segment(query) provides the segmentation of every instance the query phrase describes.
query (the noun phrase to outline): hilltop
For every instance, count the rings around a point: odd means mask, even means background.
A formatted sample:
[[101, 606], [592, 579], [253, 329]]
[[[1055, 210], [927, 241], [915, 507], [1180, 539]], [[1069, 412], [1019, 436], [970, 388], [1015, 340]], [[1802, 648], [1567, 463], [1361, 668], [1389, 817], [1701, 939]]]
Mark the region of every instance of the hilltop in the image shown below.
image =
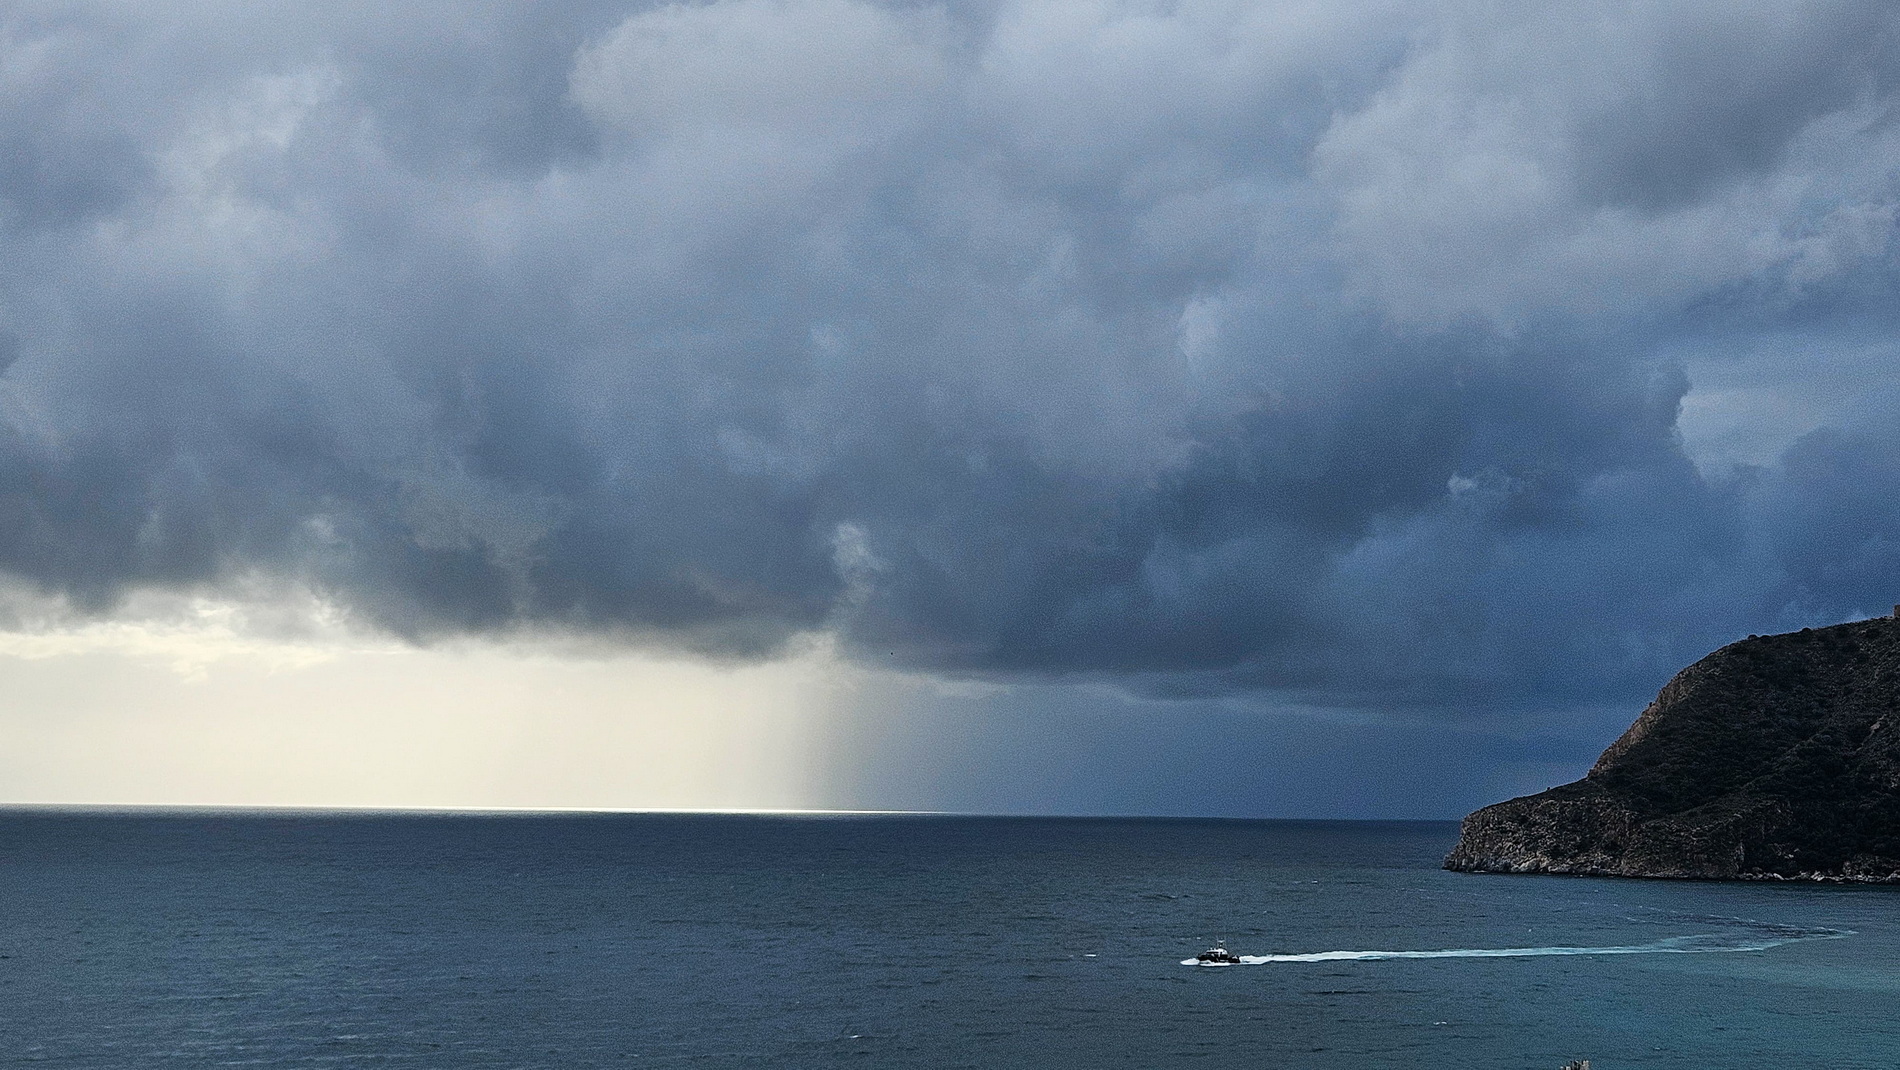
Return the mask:
[[1549, 873], [1709, 879], [1790, 879], [1900, 882], [1900, 620], [1884, 618], [1780, 635], [1752, 637], [1719, 649], [1676, 675], [1582, 780], [1480, 809], [1465, 819], [1460, 841], [1444, 863], [1447, 869], [1482, 872]]

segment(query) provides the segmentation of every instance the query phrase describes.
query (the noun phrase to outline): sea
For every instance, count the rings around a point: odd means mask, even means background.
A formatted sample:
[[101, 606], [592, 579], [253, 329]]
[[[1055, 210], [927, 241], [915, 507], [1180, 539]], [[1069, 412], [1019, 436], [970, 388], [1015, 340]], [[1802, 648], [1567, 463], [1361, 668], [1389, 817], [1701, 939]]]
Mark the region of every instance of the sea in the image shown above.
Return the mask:
[[[610, 1067], [1221, 1068], [1554, 1070], [1577, 1058], [1597, 1069], [1900, 1068], [1900, 888], [1465, 875], [1438, 868], [1457, 835], [1454, 824], [864, 815], [87, 811], [0, 809], [0, 1065], [63, 1068], [265, 1067], [578, 1068]], [[1240, 966], [1197, 967], [1193, 956], [1219, 941], [1244, 959]]]

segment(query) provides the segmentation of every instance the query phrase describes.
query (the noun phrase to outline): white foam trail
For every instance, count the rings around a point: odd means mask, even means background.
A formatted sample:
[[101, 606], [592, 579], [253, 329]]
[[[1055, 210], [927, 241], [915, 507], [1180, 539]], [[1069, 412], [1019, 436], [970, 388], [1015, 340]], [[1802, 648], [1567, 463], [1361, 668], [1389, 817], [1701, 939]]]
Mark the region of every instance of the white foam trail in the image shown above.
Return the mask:
[[[1340, 950], [1303, 953], [1240, 956], [1240, 964], [1300, 963], [1460, 958], [1509, 958], [1746, 952], [1762, 951], [1792, 942], [1815, 939], [1832, 939], [1852, 935], [1851, 931], [1819, 928], [1800, 928], [1781, 926], [1763, 926], [1750, 935], [1724, 934], [1704, 934], [1668, 937], [1640, 945], [1515, 947], [1424, 950]], [[1182, 965], [1202, 965], [1194, 959], [1185, 959]]]

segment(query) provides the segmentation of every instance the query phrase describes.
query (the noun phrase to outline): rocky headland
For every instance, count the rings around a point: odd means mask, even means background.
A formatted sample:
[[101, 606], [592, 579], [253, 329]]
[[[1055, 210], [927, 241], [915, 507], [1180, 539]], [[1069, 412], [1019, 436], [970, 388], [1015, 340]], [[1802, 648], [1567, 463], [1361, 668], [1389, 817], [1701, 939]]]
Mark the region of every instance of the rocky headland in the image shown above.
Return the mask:
[[1578, 874], [1662, 878], [1900, 882], [1900, 620], [1883, 618], [1788, 634], [1755, 637], [1725, 646], [1680, 672], [1580, 781], [1480, 809], [1464, 820], [1460, 841], [1444, 862], [1447, 869], [1477, 872]]

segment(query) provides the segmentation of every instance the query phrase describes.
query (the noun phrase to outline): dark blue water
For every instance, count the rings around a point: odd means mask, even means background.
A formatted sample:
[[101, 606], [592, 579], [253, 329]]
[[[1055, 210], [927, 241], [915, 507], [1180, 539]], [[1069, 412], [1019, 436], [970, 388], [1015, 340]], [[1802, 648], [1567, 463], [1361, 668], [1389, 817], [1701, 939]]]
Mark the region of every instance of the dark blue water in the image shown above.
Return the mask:
[[[1598, 1069], [1900, 1066], [1900, 899], [1893, 890], [1466, 876], [1437, 870], [1453, 825], [895, 817], [101, 814], [0, 811], [0, 1063], [58, 1067], [364, 1066], [566, 1068], [696, 1065], [774, 1067], [1367, 1067], [1551, 1068], [1584, 1056]], [[1506, 951], [1504, 956], [1326, 958], [1209, 969], [1180, 965], [1216, 937], [1247, 956], [1351, 951]]]

